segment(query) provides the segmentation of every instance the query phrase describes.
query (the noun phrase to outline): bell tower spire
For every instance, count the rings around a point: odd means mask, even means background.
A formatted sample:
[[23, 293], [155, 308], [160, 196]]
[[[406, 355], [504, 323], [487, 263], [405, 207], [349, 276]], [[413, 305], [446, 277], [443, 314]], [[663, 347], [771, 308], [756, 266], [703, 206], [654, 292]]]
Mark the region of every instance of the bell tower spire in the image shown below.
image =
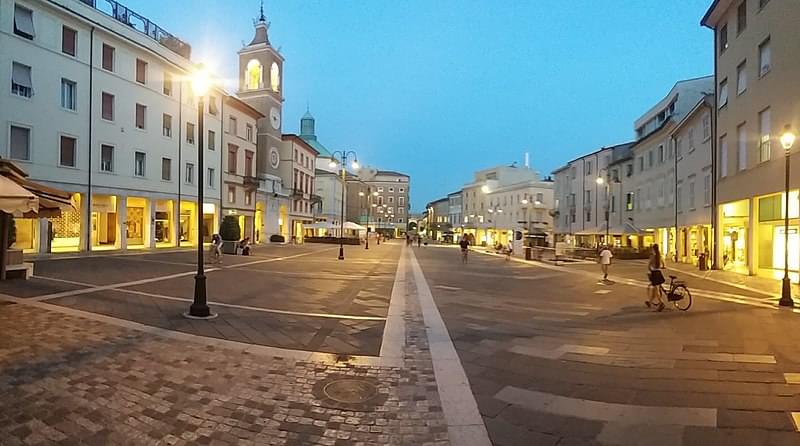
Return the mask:
[[263, 22], [267, 21], [266, 20], [264, 13], [263, 6], [263, 0], [261, 0], [260, 5], [260, 15], [258, 21]]

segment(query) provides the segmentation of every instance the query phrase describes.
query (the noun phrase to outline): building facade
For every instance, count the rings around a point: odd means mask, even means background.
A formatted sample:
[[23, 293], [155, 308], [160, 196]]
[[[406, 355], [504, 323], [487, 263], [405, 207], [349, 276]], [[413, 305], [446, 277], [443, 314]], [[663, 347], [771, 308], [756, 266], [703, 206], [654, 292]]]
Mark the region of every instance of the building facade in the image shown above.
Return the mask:
[[408, 216], [410, 209], [410, 176], [396, 171], [382, 170], [364, 165], [356, 175], [349, 175], [347, 179], [347, 219], [366, 226], [368, 218], [376, 231], [388, 237], [396, 237], [407, 232]]
[[[715, 160], [714, 169], [717, 185], [715, 200], [718, 224], [716, 234], [716, 263], [722, 269], [782, 278], [784, 265], [784, 243], [788, 244], [790, 270], [795, 281], [800, 262], [798, 187], [800, 174], [796, 168], [791, 171], [788, 213], [791, 220], [788, 235], [783, 229], [783, 219], [787, 212], [784, 191], [784, 168], [786, 160], [779, 138], [785, 126], [790, 125], [796, 133], [800, 127], [797, 110], [800, 106], [800, 84], [796, 83], [800, 62], [796, 56], [800, 50], [796, 26], [800, 18], [800, 6], [797, 2], [753, 0], [747, 1], [718, 0], [713, 2], [701, 22], [714, 31], [716, 92], [715, 123], [712, 134]], [[793, 166], [800, 165], [797, 143], [789, 154]]]
[[[242, 238], [246, 237], [256, 243], [262, 242], [264, 233], [265, 211], [264, 206], [258, 206], [257, 190], [260, 182], [256, 175], [256, 161], [257, 151], [256, 136], [257, 122], [263, 115], [236, 97], [226, 95], [224, 99], [223, 116], [225, 130], [222, 135], [222, 149], [224, 154], [222, 160], [222, 215], [235, 217], [238, 221]], [[192, 177], [193, 166], [186, 164], [185, 174], [187, 181]]]
[[[116, 8], [109, 14], [81, 1], [19, 1], [1, 0], [0, 9], [0, 67], [0, 79], [9, 91], [0, 112], [0, 140], [7, 142], [0, 155], [19, 164], [35, 180], [73, 193], [79, 209], [51, 219], [17, 219], [18, 246], [28, 252], [52, 252], [190, 246], [207, 239], [219, 227], [222, 118], [219, 113], [225, 91], [211, 90], [203, 113], [206, 132], [197, 134], [197, 100], [185, 80], [192, 71], [189, 46], [130, 9]], [[198, 138], [204, 138], [206, 169], [203, 181], [183, 175], [198, 158]], [[196, 204], [197, 186], [205, 187], [205, 203]], [[196, 218], [202, 211], [204, 226], [199, 229]]]
[[[283, 138], [283, 144], [281, 148], [281, 178], [290, 178], [291, 188], [289, 192], [289, 206], [287, 218], [289, 240], [295, 243], [302, 243], [306, 234], [305, 225], [314, 223], [314, 208], [319, 199], [314, 192], [315, 187], [316, 158], [319, 153], [310, 145], [297, 135], [285, 134]], [[315, 235], [311, 233], [307, 235]]]
[[448, 194], [448, 221], [455, 232], [461, 228], [464, 223], [464, 220], [462, 210], [462, 191], [458, 191]]
[[315, 177], [315, 188], [314, 192], [318, 199], [315, 204], [316, 208], [314, 214], [316, 222], [324, 222], [329, 224], [334, 228], [320, 230], [318, 235], [323, 236], [327, 234], [338, 235], [340, 223], [342, 218], [342, 210], [344, 181], [341, 177], [341, 169], [331, 152], [317, 138], [314, 118], [308, 110], [300, 120], [300, 132], [299, 137], [314, 148], [318, 153], [316, 160]]
[[449, 212], [450, 208], [449, 199], [446, 197], [426, 203], [426, 227], [425, 236], [432, 240], [443, 241], [452, 241], [453, 235], [452, 227], [449, 222], [450, 216]]

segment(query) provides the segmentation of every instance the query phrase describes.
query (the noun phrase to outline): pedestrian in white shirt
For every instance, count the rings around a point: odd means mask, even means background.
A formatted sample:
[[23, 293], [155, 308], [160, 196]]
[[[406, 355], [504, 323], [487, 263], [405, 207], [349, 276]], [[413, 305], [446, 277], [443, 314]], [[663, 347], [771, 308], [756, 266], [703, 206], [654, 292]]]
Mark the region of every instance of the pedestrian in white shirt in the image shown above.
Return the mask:
[[601, 269], [603, 273], [603, 280], [607, 280], [608, 274], [608, 270], [611, 263], [611, 258], [613, 257], [613, 253], [611, 251], [608, 246], [604, 246], [599, 254], [599, 262], [601, 265]]

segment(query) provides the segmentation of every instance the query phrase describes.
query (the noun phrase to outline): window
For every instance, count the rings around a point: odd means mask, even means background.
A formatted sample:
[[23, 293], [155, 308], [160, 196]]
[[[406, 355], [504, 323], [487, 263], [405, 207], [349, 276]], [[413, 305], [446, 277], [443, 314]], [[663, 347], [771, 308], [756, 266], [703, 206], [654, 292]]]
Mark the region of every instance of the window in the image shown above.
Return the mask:
[[187, 121], [186, 126], [186, 139], [187, 143], [192, 144], [194, 144], [195, 138], [195, 125], [192, 123], [188, 123]]
[[249, 150], [245, 150], [245, 176], [250, 177], [254, 176], [253, 175], [253, 166], [254, 152]]
[[759, 9], [763, 9], [767, 4], [770, 1], [768, 0], [759, 0]]
[[30, 10], [18, 4], [15, 4], [14, 13], [14, 34], [32, 40], [35, 36], [33, 20], [33, 12]]
[[659, 145], [658, 151], [658, 155], [659, 163], [664, 163], [665, 159], [665, 153], [663, 145]]
[[740, 63], [737, 67], [737, 95], [739, 95], [746, 91], [747, 87], [746, 61], [746, 60]]
[[173, 86], [172, 75], [168, 72], [164, 72], [164, 77], [162, 89], [163, 94], [168, 96], [172, 96], [172, 84]]
[[162, 177], [161, 175], [162, 180], [167, 181], [171, 181], [171, 159], [169, 158], [164, 157], [163, 159], [162, 157]]
[[639, 171], [642, 172], [644, 171], [644, 158], [643, 156], [639, 156], [638, 158], [639, 164]]
[[162, 132], [163, 136], [170, 137], [172, 137], [172, 116], [167, 114], [163, 114], [162, 117]]
[[745, 170], [747, 167], [747, 146], [745, 124], [743, 123], [737, 127], [738, 151], [738, 170]]
[[140, 177], [144, 177], [145, 175], [146, 158], [146, 154], [142, 152], [135, 152], [134, 175]]
[[228, 202], [231, 203], [235, 203], [236, 199], [236, 190], [235, 186], [228, 186]]
[[30, 160], [30, 130], [29, 128], [14, 126], [10, 126], [10, 158], [20, 160]]
[[212, 95], [209, 95], [208, 100], [208, 114], [216, 116], [218, 113], [217, 100], [216, 96]]
[[399, 196], [398, 199], [398, 203], [400, 206], [404, 206], [405, 204], [405, 197], [403, 196]]
[[70, 80], [62, 78], [61, 81], [61, 104], [62, 108], [73, 111], [77, 110], [76, 109], [76, 83]]
[[253, 135], [253, 126], [249, 124], [247, 124], [246, 127], [246, 137], [247, 141], [252, 142], [254, 142]]
[[215, 169], [213, 168], [208, 168], [207, 173], [207, 183], [209, 188], [214, 189], [216, 188], [215, 173]]
[[60, 154], [59, 165], [67, 167], [76, 167], [76, 139], [72, 137], [62, 135], [60, 138]]
[[759, 46], [759, 77], [762, 77], [766, 74], [771, 70], [771, 51], [770, 38], [765, 39]]
[[771, 138], [770, 134], [771, 120], [771, 115], [770, 108], [767, 108], [759, 113], [760, 130], [759, 147], [760, 162], [764, 162], [770, 160], [771, 156]]
[[113, 167], [114, 147], [109, 145], [101, 145], [101, 155], [100, 170], [106, 172], [113, 172]]
[[211, 130], [208, 130], [208, 139], [207, 143], [209, 151], [210, 150], [215, 150], [216, 145], [215, 142], [215, 132]]
[[244, 197], [244, 204], [249, 206], [250, 205], [252, 204], [252, 191], [246, 191]]
[[726, 135], [720, 136], [719, 146], [720, 178], [723, 178], [727, 176], [728, 164], [728, 154], [727, 139]]
[[626, 177], [630, 178], [633, 174], [634, 171], [632, 162], [626, 165]]
[[705, 112], [702, 117], [703, 140], [703, 143], [710, 138], [711, 134], [711, 116], [709, 112]]
[[115, 53], [115, 48], [107, 44], [103, 44], [102, 51], [102, 68], [108, 71], [114, 71]]
[[388, 191], [393, 193], [394, 192], [394, 188], [393, 187], [389, 187], [388, 190]]
[[728, 99], [728, 87], [727, 78], [721, 81], [719, 85], [719, 99], [718, 108], [721, 108], [727, 105]]
[[109, 121], [114, 121], [114, 102], [115, 96], [109, 93], [103, 92], [102, 95], [102, 102], [101, 115], [102, 119]]
[[192, 163], [186, 163], [185, 168], [185, 179], [184, 181], [189, 184], [194, 184], [194, 164]]
[[695, 183], [694, 178], [691, 178], [689, 182], [689, 210], [694, 210], [695, 208]]
[[706, 207], [710, 206], [711, 200], [711, 178], [710, 174], [706, 174], [704, 177], [704, 206], [707, 206]]
[[536, 202], [541, 203], [543, 203], [543, 193], [536, 193]]
[[146, 106], [138, 103], [136, 105], [135, 125], [137, 129], [145, 129]]
[[140, 59], [136, 59], [136, 82], [143, 84], [146, 84], [146, 79], [147, 63]]
[[739, 5], [737, 9], [737, 35], [741, 34], [747, 27], [747, 23], [746, 0], [743, 0]]
[[648, 168], [652, 168], [654, 164], [654, 154], [652, 150], [648, 152]]
[[725, 23], [719, 30], [719, 45], [720, 53], [723, 53], [728, 47], [728, 27]]
[[588, 176], [592, 174], [592, 163], [591, 161], [587, 161], [586, 164], [586, 170], [585, 175]]
[[229, 133], [234, 134], [232, 135], [237, 135], [237, 120], [235, 117], [231, 116], [230, 118], [229, 116]]
[[33, 94], [31, 71], [31, 67], [26, 65], [14, 62], [12, 64], [12, 71], [11, 88], [12, 94], [27, 98], [31, 98]]
[[232, 174], [236, 174], [237, 170], [237, 165], [238, 147], [232, 144], [228, 144], [228, 172]]
[[585, 191], [584, 192], [584, 206], [587, 206], [591, 204], [591, 191], [587, 190]]
[[62, 53], [72, 56], [76, 56], [77, 36], [77, 31], [66, 26], [62, 26]]
[[378, 192], [383, 192], [384, 190], [384, 188], [382, 187], [378, 187]]
[[694, 128], [690, 127], [688, 130], [687, 138], [689, 147], [688, 148], [688, 152], [691, 153], [695, 150], [694, 133]]
[[388, 196], [388, 202], [389, 204], [393, 204], [394, 202], [394, 197], [392, 196]]

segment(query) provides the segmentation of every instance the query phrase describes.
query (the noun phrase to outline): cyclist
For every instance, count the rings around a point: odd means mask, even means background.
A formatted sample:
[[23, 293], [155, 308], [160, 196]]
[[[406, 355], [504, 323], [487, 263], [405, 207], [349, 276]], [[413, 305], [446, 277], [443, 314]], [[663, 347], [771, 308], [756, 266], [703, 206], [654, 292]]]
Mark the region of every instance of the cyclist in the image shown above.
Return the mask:
[[464, 237], [462, 237], [459, 243], [462, 255], [462, 263], [467, 263], [468, 261], [468, 257], [469, 247], [470, 243], [465, 235]]
[[652, 244], [652, 251], [648, 263], [648, 276], [650, 283], [648, 287], [648, 300], [644, 302], [648, 308], [655, 307], [657, 311], [661, 311], [664, 309], [665, 305], [661, 298], [661, 293], [659, 292], [659, 288], [665, 281], [664, 277], [661, 270], [665, 268], [658, 244]]

